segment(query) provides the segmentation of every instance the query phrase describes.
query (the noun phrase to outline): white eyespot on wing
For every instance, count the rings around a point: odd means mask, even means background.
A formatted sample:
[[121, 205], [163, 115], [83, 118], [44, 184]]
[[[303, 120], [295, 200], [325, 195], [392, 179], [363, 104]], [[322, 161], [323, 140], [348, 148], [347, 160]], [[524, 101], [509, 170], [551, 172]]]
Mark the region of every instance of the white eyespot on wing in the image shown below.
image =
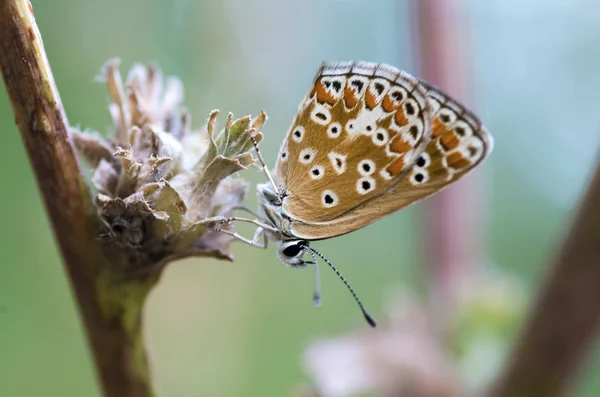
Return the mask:
[[388, 131], [382, 128], [378, 128], [372, 136], [372, 139], [373, 143], [377, 146], [381, 146], [385, 145], [388, 141], [389, 140], [389, 136]]
[[357, 169], [360, 175], [365, 176], [369, 176], [373, 174], [376, 170], [376, 165], [374, 161], [368, 159], [364, 159], [359, 162]]
[[342, 129], [341, 124], [337, 122], [335, 122], [330, 124], [327, 130], [327, 133], [328, 137], [332, 138], [336, 138], [340, 136]]
[[316, 155], [316, 150], [312, 148], [306, 148], [302, 150], [301, 150], [299, 154], [299, 159], [300, 163], [305, 164], [310, 164], [314, 159]]
[[415, 167], [420, 169], [424, 169], [428, 167], [430, 165], [431, 161], [429, 154], [423, 151], [415, 161], [414, 166]]
[[429, 180], [429, 174], [426, 170], [422, 169], [415, 169], [409, 179], [410, 179], [411, 184], [415, 185], [419, 185], [425, 183]]
[[346, 170], [346, 156], [335, 152], [329, 152], [328, 155], [333, 167], [338, 174], [343, 174]]
[[279, 157], [279, 159], [282, 163], [283, 162], [287, 161], [288, 157], [288, 152], [287, 147], [285, 148], [283, 148]]
[[314, 180], [317, 180], [323, 178], [325, 172], [325, 168], [323, 166], [319, 165], [315, 165], [310, 169], [309, 173], [310, 177]]
[[317, 104], [310, 114], [311, 120], [316, 123], [320, 125], [327, 126], [331, 121], [332, 117], [330, 111], [324, 106], [320, 104]]
[[362, 195], [366, 194], [374, 190], [376, 186], [376, 183], [374, 178], [367, 176], [361, 178], [357, 181], [356, 188], [358, 193]]
[[302, 141], [305, 133], [305, 128], [299, 125], [295, 127], [292, 133], [292, 139], [296, 142], [298, 143]]
[[321, 199], [322, 205], [327, 208], [329, 208], [333, 207], [337, 205], [339, 201], [337, 195], [331, 190], [325, 190], [322, 192]]

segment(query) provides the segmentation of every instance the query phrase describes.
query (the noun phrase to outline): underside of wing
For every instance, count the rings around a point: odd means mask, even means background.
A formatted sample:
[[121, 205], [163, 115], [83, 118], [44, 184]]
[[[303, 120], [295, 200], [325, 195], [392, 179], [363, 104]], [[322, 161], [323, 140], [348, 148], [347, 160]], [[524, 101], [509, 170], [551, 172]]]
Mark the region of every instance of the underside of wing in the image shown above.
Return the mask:
[[298, 237], [310, 239], [322, 239], [354, 231], [398, 210], [427, 197], [437, 192], [456, 181], [478, 165], [489, 155], [493, 147], [492, 137], [482, 125], [478, 118], [442, 91], [426, 82], [420, 82], [427, 92], [432, 115], [431, 122], [430, 139], [426, 144], [425, 150], [419, 153], [401, 177], [382, 194], [356, 207], [333, 219], [318, 223], [297, 221], [292, 224], [292, 232]]
[[410, 170], [411, 165], [428, 144], [431, 131], [431, 111], [425, 87], [415, 78], [391, 66], [362, 62], [348, 62], [322, 65], [308, 94], [300, 106], [298, 113], [280, 151], [276, 168], [276, 178], [288, 194], [284, 201], [283, 210], [293, 219], [309, 224], [328, 222], [370, 202], [398, 184], [399, 180]]

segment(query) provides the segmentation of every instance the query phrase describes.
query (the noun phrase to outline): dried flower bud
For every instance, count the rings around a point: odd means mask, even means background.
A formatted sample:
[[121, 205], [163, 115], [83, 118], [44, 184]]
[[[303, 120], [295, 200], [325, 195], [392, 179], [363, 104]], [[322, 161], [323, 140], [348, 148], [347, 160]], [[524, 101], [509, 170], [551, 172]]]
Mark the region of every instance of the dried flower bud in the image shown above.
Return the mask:
[[245, 195], [248, 185], [244, 180], [232, 178], [232, 174], [245, 169], [253, 163], [251, 135], [259, 143], [262, 139], [261, 127], [267, 119], [264, 112], [254, 119], [249, 116], [236, 120], [229, 113], [224, 129], [217, 133], [216, 120], [219, 112], [215, 110], [210, 113], [206, 127], [198, 131], [190, 131], [191, 118], [187, 110], [180, 108], [183, 97], [183, 85], [177, 78], [169, 77], [163, 89], [163, 75], [156, 66], [133, 65], [124, 85], [118, 70], [119, 59], [108, 60], [104, 66], [101, 78], [107, 85], [111, 99], [109, 110], [113, 123], [113, 133], [105, 140], [95, 133], [72, 130], [73, 141], [94, 171], [91, 181], [98, 193], [94, 201], [101, 221], [105, 228], [103, 236], [107, 243], [125, 251], [130, 260], [130, 269], [120, 269], [126, 271], [151, 271], [160, 268], [170, 260], [191, 256], [211, 256], [231, 260], [229, 249], [230, 236], [209, 229], [223, 217], [229, 216]]

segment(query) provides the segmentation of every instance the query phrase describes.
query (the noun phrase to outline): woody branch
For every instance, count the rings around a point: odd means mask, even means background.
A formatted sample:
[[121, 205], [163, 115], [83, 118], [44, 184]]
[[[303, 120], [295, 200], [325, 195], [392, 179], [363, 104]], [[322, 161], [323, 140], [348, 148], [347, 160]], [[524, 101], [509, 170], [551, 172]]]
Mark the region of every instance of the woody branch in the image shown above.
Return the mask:
[[578, 209], [571, 227], [560, 248], [552, 260], [549, 273], [530, 315], [501, 376], [489, 394], [494, 397], [528, 397], [541, 396], [548, 397], [565, 395], [591, 352], [600, 320], [600, 222], [600, 160], [588, 188]]
[[106, 266], [109, 260], [97, 242], [98, 230], [93, 206], [68, 135], [68, 122], [53, 78], [30, 2], [26, 0], [0, 0], [0, 67], [5, 86], [15, 115], [15, 119], [37, 180], [42, 199], [50, 219], [85, 327], [104, 395], [142, 397], [152, 395], [146, 376], [145, 357], [140, 360], [141, 365], [132, 371], [132, 350], [129, 338], [125, 329], [104, 315], [97, 290], [96, 277], [100, 269]]

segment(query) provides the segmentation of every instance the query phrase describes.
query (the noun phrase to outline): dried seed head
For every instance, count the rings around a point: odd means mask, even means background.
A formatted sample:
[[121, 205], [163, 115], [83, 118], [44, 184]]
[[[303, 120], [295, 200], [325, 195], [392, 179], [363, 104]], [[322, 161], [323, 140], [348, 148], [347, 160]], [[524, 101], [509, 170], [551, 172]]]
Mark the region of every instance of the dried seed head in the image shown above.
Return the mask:
[[120, 61], [113, 59], [104, 64], [101, 78], [107, 85], [111, 100], [109, 110], [113, 124], [112, 134], [105, 140], [97, 134], [72, 129], [73, 141], [93, 170], [91, 181], [98, 194], [94, 201], [103, 227], [103, 235], [107, 243], [126, 251], [131, 260], [131, 268], [124, 271], [142, 271], [146, 268], [159, 269], [168, 261], [189, 256], [211, 256], [230, 259], [229, 248], [230, 236], [210, 230], [211, 218], [229, 216], [245, 195], [248, 185], [244, 180], [232, 178], [232, 174], [245, 169], [254, 162], [251, 152], [253, 148], [250, 136], [254, 136], [258, 143], [263, 139], [260, 129], [266, 120], [266, 115], [263, 111], [254, 120], [249, 116], [236, 120], [229, 113], [224, 129], [217, 133], [216, 122], [219, 111], [212, 111], [204, 128], [193, 132], [190, 128], [191, 118], [187, 110], [182, 109], [183, 87], [179, 79], [169, 76], [163, 89], [163, 75], [157, 66], [133, 65], [124, 84], [118, 69]]

